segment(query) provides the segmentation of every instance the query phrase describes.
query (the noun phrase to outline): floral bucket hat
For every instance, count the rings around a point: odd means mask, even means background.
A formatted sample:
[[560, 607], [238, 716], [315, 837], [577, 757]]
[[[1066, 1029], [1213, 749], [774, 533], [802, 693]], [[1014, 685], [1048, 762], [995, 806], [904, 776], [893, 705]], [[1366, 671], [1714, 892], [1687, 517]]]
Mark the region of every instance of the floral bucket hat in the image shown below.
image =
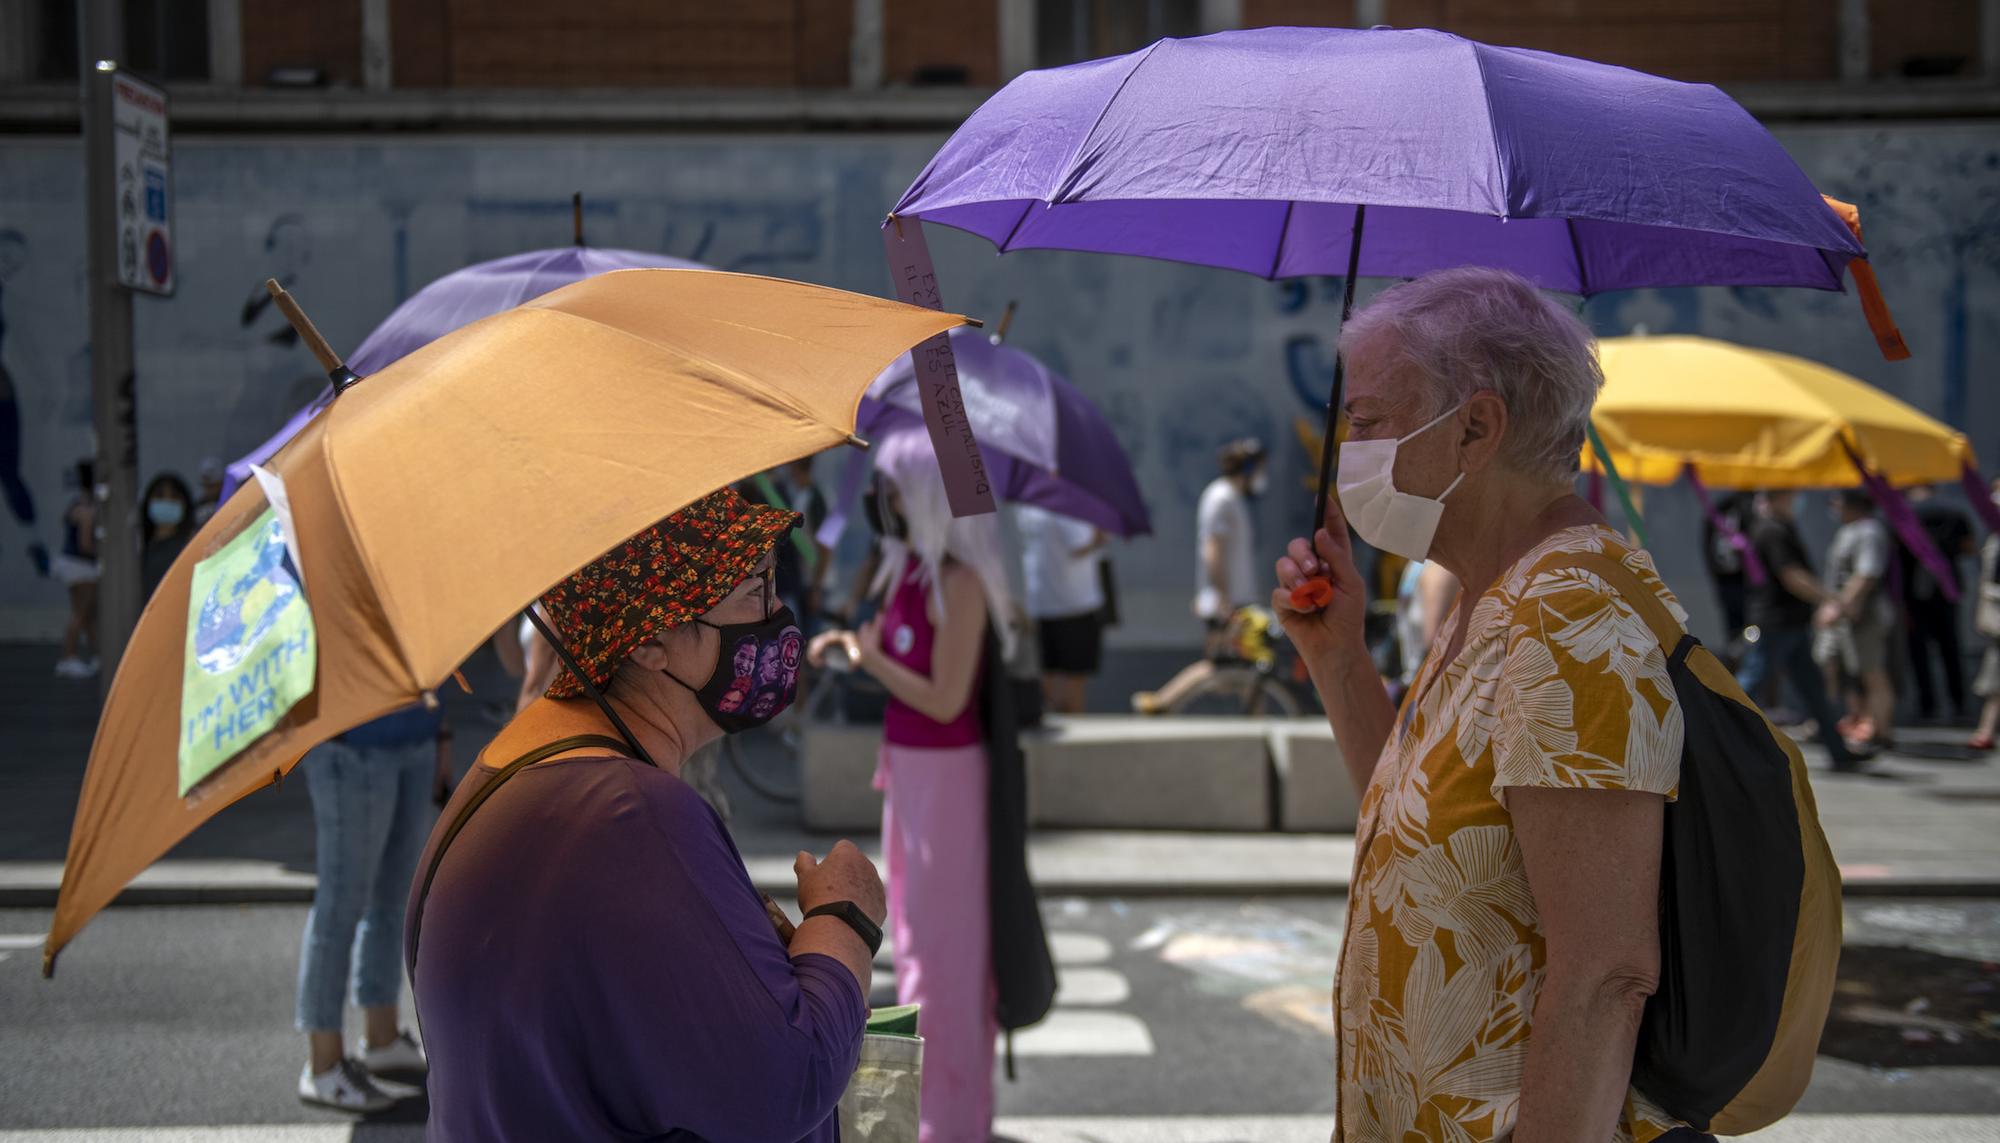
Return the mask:
[[[718, 605], [801, 520], [791, 511], [750, 502], [729, 487], [698, 500], [622, 543], [551, 588], [540, 600], [545, 615], [591, 683], [601, 689], [638, 645], [660, 632], [687, 623]], [[549, 698], [572, 698], [585, 693], [580, 681], [565, 666], [546, 693]]]

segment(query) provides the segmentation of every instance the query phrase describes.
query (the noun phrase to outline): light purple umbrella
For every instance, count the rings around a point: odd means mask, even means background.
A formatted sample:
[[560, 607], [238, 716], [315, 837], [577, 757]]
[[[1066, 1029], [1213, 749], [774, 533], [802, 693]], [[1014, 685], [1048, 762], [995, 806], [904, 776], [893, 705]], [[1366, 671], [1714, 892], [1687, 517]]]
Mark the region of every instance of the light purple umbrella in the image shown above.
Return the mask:
[[[1077, 388], [1024, 350], [992, 343], [986, 335], [970, 330], [953, 330], [950, 336], [968, 419], [979, 426], [979, 437], [994, 490], [1004, 500], [1038, 505], [1093, 524], [1114, 535], [1127, 538], [1151, 533], [1150, 518], [1127, 456], [1101, 411]], [[857, 433], [864, 436], [923, 428], [921, 396], [910, 357], [905, 356], [875, 379], [857, 417]]]
[[[557, 288], [608, 271], [641, 268], [710, 269], [699, 263], [645, 252], [577, 245], [526, 252], [465, 267], [430, 283], [402, 303], [364, 341], [348, 360], [349, 379], [370, 374], [464, 325], [510, 309]], [[291, 418], [276, 434], [227, 468], [223, 493], [224, 499], [250, 477], [251, 465], [265, 463], [335, 396], [332, 386]]]
[[[1545, 288], [1585, 295], [1637, 287], [1764, 285], [1839, 289], [1845, 264], [1865, 251], [1774, 138], [1720, 90], [1543, 52], [1495, 47], [1430, 30], [1266, 28], [1160, 42], [1132, 54], [1022, 74], [988, 100], [952, 135], [898, 202], [891, 216], [935, 222], [984, 236], [1000, 250], [1051, 248], [1137, 255], [1236, 269], [1268, 278], [1342, 274], [1350, 313], [1356, 276], [1410, 277], [1454, 265], [1509, 268]], [[1315, 521], [1322, 515], [1343, 371], [1337, 358]]]

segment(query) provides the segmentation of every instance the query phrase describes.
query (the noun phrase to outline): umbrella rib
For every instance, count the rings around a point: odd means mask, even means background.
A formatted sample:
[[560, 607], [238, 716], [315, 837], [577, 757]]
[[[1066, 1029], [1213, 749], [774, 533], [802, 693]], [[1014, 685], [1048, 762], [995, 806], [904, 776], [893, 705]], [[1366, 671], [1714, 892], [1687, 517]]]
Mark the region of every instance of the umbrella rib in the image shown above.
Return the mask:
[[1474, 41], [1467, 40], [1480, 80], [1480, 90], [1486, 109], [1486, 115], [1496, 171], [1500, 179], [1501, 203], [1500, 218], [1511, 217], [1512, 202], [1507, 169], [1502, 159], [1498, 136], [1497, 121], [1493, 109], [1484, 60], [1480, 50], [1481, 45]]
[[1003, 241], [996, 248], [997, 252], [1003, 254], [1008, 252], [1009, 246], [1019, 231], [1034, 206], [1034, 201], [1030, 200], [1024, 205], [1021, 213]]
[[1573, 218], [1564, 218], [1572, 254], [1577, 270], [1578, 294], [1586, 298], [1590, 296], [1587, 280], [1586, 270], [1578, 236]]
[[692, 364], [710, 369], [721, 379], [731, 383], [753, 398], [761, 399], [798, 416], [802, 420], [833, 428], [783, 390], [762, 382], [745, 373], [687, 349], [672, 341], [643, 336], [628, 330], [563, 310], [539, 306], [539, 311], [588, 324], [675, 354]]
[[1287, 200], [1285, 211], [1278, 234], [1270, 271], [1264, 276], [1268, 279], [1276, 281], [1280, 267], [1290, 224], [1297, 200]]
[[1163, 39], [1150, 45], [1141, 53], [1130, 69], [1107, 99], [1090, 126], [1083, 135], [1062, 169], [1058, 186], [1054, 189], [1052, 197], [1045, 200], [1054, 206], [1066, 190], [1074, 175], [1075, 164], [1113, 105], [1140, 68], [1149, 60], [1154, 51], [1169, 40]]

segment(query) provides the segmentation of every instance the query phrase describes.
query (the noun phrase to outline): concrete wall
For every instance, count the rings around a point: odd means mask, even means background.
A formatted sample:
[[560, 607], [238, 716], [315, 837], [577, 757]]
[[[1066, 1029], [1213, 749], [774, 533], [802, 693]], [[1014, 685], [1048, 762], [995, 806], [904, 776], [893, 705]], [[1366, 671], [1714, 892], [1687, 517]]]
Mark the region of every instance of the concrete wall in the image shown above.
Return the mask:
[[[641, 136], [325, 138], [184, 137], [175, 154], [181, 293], [137, 300], [141, 476], [166, 468], [190, 475], [203, 456], [232, 457], [257, 443], [321, 384], [316, 369], [273, 311], [255, 306], [266, 276], [284, 277], [336, 346], [351, 348], [414, 288], [469, 262], [569, 241], [569, 192], [585, 193], [590, 240], [877, 293], [887, 289], [875, 224], [940, 141], [939, 136]], [[991, 318], [1020, 298], [1012, 340], [1070, 375], [1104, 406], [1136, 464], [1156, 515], [1157, 536], [1116, 552], [1128, 620], [1114, 637], [1132, 643], [1191, 643], [1192, 506], [1222, 441], [1254, 432], [1275, 444], [1274, 492], [1259, 508], [1259, 526], [1273, 552], [1303, 521], [1311, 461], [1296, 428], [1315, 424], [1330, 376], [1339, 294], [1331, 280], [1274, 283], [1197, 267], [1056, 252], [1023, 252], [996, 259], [984, 243], [944, 230], [934, 236], [947, 305]], [[1644, 291], [1595, 299], [1584, 310], [1599, 331], [1700, 332], [1822, 358], [1965, 428], [1988, 456], [2000, 455], [2000, 410], [1991, 383], [2000, 355], [2000, 135], [1991, 123], [1788, 128], [1781, 138], [1824, 190], [1860, 202], [1885, 288], [1916, 356], [1904, 364], [1882, 363], [1852, 297], [1803, 291], [1725, 290]], [[0, 512], [0, 638], [46, 636], [60, 628], [61, 590], [33, 573], [26, 545], [58, 543], [66, 466], [90, 450], [80, 152], [73, 139], [0, 138], [0, 350], [22, 426], [17, 458], [0, 432], [0, 484], [18, 474], [37, 520]], [[1700, 521], [1690, 496], [1673, 489], [1646, 497], [1660, 562], [1705, 627], [1715, 613], [1692, 540]]]

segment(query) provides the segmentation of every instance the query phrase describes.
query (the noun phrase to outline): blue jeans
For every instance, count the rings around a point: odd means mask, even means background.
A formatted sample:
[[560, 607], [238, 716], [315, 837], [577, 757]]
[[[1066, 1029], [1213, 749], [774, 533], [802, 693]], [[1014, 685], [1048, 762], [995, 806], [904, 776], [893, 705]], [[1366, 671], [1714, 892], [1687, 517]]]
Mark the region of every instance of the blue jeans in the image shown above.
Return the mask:
[[296, 1022], [300, 1031], [337, 1032], [343, 1028], [343, 998], [352, 977], [354, 1004], [364, 1008], [396, 1005], [402, 982], [402, 946], [405, 910], [415, 868], [432, 823], [431, 788], [437, 747], [429, 740], [403, 747], [359, 749], [333, 741], [314, 749], [302, 763], [313, 808], [316, 831], [317, 885], [302, 944]]
[[1837, 766], [1852, 764], [1856, 759], [1840, 736], [1836, 725], [1840, 716], [1826, 692], [1821, 668], [1812, 658], [1813, 632], [1808, 628], [1782, 628], [1767, 626], [1762, 628], [1757, 642], [1749, 644], [1736, 676], [1739, 686], [1755, 700], [1755, 694], [1769, 675], [1775, 672], [1782, 681], [1788, 682], [1808, 714], [1817, 724], [1818, 738]]

